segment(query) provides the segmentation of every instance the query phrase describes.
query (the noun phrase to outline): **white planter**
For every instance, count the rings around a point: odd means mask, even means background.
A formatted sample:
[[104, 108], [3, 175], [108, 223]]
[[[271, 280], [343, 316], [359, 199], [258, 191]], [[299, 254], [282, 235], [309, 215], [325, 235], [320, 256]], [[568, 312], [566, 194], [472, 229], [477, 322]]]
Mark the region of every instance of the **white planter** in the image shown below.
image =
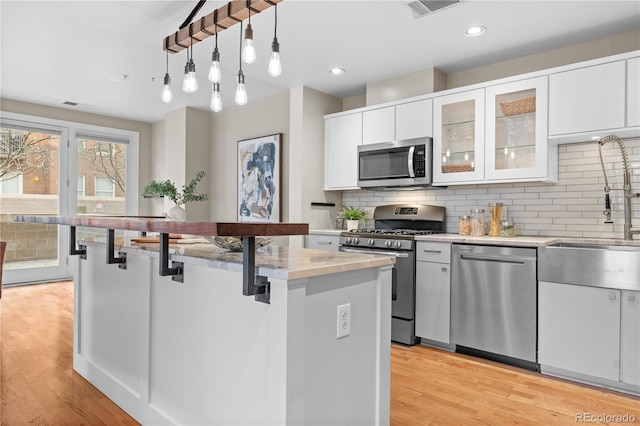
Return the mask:
[[185, 209], [178, 205], [176, 205], [170, 209], [168, 213], [168, 217], [174, 220], [179, 221], [185, 221], [186, 219], [186, 213]]
[[359, 225], [360, 221], [358, 220], [346, 220], [347, 225], [347, 229], [348, 231], [352, 230], [359, 229]]

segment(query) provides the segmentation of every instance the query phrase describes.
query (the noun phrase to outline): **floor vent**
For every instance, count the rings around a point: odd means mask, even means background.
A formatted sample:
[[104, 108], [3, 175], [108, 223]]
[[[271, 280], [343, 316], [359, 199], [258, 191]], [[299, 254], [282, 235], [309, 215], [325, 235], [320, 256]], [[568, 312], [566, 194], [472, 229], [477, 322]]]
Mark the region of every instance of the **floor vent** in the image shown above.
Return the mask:
[[413, 17], [416, 19], [441, 9], [446, 8], [452, 6], [461, 2], [462, 0], [447, 1], [443, 0], [420, 0], [409, 3], [408, 6], [413, 10]]

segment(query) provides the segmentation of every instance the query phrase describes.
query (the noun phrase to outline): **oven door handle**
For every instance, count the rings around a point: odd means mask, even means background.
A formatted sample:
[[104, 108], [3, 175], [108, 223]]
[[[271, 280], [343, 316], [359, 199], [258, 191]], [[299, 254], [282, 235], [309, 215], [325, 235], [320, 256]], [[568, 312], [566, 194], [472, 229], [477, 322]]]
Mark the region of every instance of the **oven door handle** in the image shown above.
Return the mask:
[[397, 280], [397, 270], [394, 266], [394, 268], [392, 268], [392, 301], [396, 301], [398, 297], [397, 294], [397, 287], [398, 289]]
[[415, 174], [414, 163], [413, 159], [414, 159], [415, 146], [411, 146], [409, 149], [408, 154], [408, 165], [407, 163], [408, 169], [409, 177], [414, 178], [415, 178]]
[[410, 257], [408, 253], [388, 251], [365, 250], [352, 249], [346, 248], [340, 248], [340, 251], [344, 252], [364, 254], [374, 254], [392, 256], [401, 258], [405, 258]]

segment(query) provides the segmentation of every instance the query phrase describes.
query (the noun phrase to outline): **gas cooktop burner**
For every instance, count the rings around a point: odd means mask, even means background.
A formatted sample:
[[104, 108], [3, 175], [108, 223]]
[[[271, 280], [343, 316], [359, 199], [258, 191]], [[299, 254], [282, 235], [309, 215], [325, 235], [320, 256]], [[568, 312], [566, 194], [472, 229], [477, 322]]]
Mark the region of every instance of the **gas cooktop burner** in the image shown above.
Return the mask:
[[347, 231], [351, 234], [360, 234], [388, 236], [412, 236], [427, 235], [439, 233], [442, 231], [430, 230], [425, 230], [403, 229], [359, 229]]

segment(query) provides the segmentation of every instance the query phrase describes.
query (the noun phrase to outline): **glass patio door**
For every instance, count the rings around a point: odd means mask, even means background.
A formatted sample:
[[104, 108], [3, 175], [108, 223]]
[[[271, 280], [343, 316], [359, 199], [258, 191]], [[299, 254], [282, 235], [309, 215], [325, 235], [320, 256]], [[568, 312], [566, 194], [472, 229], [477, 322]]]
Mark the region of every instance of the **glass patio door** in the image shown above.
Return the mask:
[[68, 278], [72, 275], [68, 263], [67, 244], [68, 229], [54, 225], [13, 222], [14, 215], [66, 215], [67, 191], [62, 191], [62, 184], [67, 182], [67, 166], [68, 151], [66, 142], [68, 133], [66, 128], [6, 120], [2, 120], [0, 128], [0, 239], [7, 242], [3, 278], [3, 284], [24, 283]]
[[[129, 131], [6, 113], [0, 113], [0, 239], [8, 243], [4, 262], [3, 285], [61, 280], [73, 277], [76, 256], [69, 256], [69, 226], [63, 226], [13, 222], [14, 215], [42, 215], [59, 216], [103, 215], [116, 216], [138, 214], [138, 133]], [[85, 228], [77, 228], [76, 238], [92, 237], [98, 240], [105, 240], [105, 230]]]

